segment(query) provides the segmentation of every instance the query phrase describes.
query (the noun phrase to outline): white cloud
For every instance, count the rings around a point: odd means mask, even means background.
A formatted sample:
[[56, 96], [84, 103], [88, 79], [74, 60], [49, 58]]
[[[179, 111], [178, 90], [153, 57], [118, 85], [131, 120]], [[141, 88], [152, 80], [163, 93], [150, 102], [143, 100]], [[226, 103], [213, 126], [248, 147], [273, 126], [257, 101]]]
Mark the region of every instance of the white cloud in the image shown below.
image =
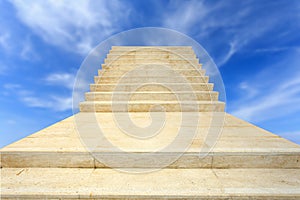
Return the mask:
[[6, 32], [0, 35], [0, 46], [5, 50], [9, 50], [10, 47], [9, 46], [8, 39], [10, 38], [10, 34]]
[[1, 75], [5, 74], [8, 68], [7, 66], [0, 62], [0, 75]]
[[[163, 26], [181, 31], [187, 34], [190, 33], [191, 30], [196, 23], [203, 20], [210, 11], [210, 8], [206, 7], [203, 2], [204, 1], [171, 1], [171, 2], [168, 9], [170, 10], [169, 12], [165, 12], [163, 24]], [[199, 26], [199, 29], [203, 30], [204, 27]]]
[[17, 10], [17, 14], [20, 20], [29, 27], [37, 34], [47, 42], [64, 48], [70, 50], [84, 54], [88, 52], [93, 46], [109, 35], [119, 30], [121, 22], [125, 23], [128, 14], [128, 10], [122, 2], [117, 0], [107, 1], [103, 0], [97, 1], [80, 0], [76, 1], [70, 0], [51, 0], [39, 1], [33, 0], [26, 2], [19, 0], [11, 0], [11, 2]]
[[39, 58], [38, 54], [37, 54], [32, 46], [32, 44], [29, 37], [27, 37], [24, 41], [22, 45], [22, 48], [20, 54], [21, 58], [25, 60], [29, 60], [31, 61], [39, 59]]
[[198, 36], [197, 41], [211, 40], [211, 35], [216, 35], [217, 32], [223, 40], [216, 39], [208, 44], [211, 52], [222, 52], [216, 58], [216, 64], [220, 67], [227, 63], [235, 54], [243, 49], [247, 45], [257, 39], [267, 34], [271, 30], [277, 28], [278, 23], [285, 22], [284, 17], [286, 16], [281, 16], [282, 20], [277, 20], [278, 16], [273, 13], [269, 13], [268, 17], [262, 16], [260, 20], [253, 20], [254, 14], [256, 18], [266, 9], [262, 6], [244, 1], [237, 5], [233, 6], [226, 1], [222, 1], [211, 3], [206, 2], [208, 1], [170, 1], [169, 5], [166, 10], [164, 16], [162, 25], [165, 27], [172, 28], [185, 33], [191, 36]]
[[7, 90], [11, 90], [20, 89], [22, 86], [20, 84], [8, 83], [6, 84], [5, 85], [4, 83], [3, 88]]
[[262, 48], [255, 50], [256, 53], [260, 53], [271, 52], [278, 52], [290, 50], [298, 50], [299, 52], [300, 48], [300, 47], [294, 46], [289, 47], [285, 46], [286, 47], [282, 47], [266, 48]]
[[26, 96], [25, 96], [20, 99], [27, 105], [31, 107], [38, 107], [47, 108], [52, 106], [53, 104], [53, 102], [48, 100], [42, 100], [36, 97]]
[[237, 39], [236, 41], [234, 41], [229, 44], [230, 46], [229, 50], [223, 57], [222, 56], [218, 62], [218, 66], [221, 66], [228, 62], [234, 54], [235, 54], [238, 49], [239, 48], [237, 44], [238, 43]]
[[57, 111], [64, 111], [68, 110], [72, 108], [72, 98], [70, 97], [65, 97], [53, 96], [49, 98], [40, 98], [32, 96], [23, 96], [25, 97], [21, 97], [21, 99], [27, 106], [32, 107], [42, 108], [46, 108]]
[[75, 78], [75, 74], [67, 73], [55, 73], [51, 74], [45, 78], [46, 83], [51, 85], [55, 85], [65, 87], [69, 89], [73, 89]]
[[53, 103], [55, 107], [54, 109], [61, 111], [69, 110], [72, 109], [72, 101], [73, 101], [72, 97], [65, 97], [57, 96], [53, 96], [52, 98], [54, 102], [55, 103]]
[[298, 144], [300, 144], [300, 130], [298, 131], [282, 132], [278, 133], [281, 137], [285, 138], [294, 142]]
[[15, 125], [17, 122], [15, 120], [9, 119], [5, 121], [7, 122], [6, 123], [10, 125]]
[[249, 83], [245, 82], [241, 82], [243, 83], [240, 83], [239, 88], [240, 89], [243, 91], [244, 91], [245, 95], [244, 96], [245, 99], [249, 99], [255, 97], [259, 92], [257, 88], [252, 87]]
[[[300, 73], [298, 72], [299, 66], [299, 53], [291, 54], [283, 59], [281, 63], [276, 64], [265, 70], [260, 72], [257, 76], [251, 79], [243, 81], [240, 85], [240, 98], [237, 100], [231, 103], [231, 113], [246, 120], [253, 122], [260, 122], [286, 116], [300, 111], [300, 90]], [[284, 68], [281, 66], [289, 66], [289, 68]]]
[[[27, 106], [31, 107], [49, 109], [56, 111], [64, 111], [72, 109], [72, 100], [73, 100], [71, 96], [53, 95], [49, 94], [43, 95], [36, 95], [33, 91], [25, 89], [22, 85], [18, 84], [10, 83], [6, 83], [8, 84], [3, 85], [3, 91], [6, 96], [8, 95], [12, 95], [16, 96], [17, 94], [17, 98]], [[50, 82], [53, 81], [57, 80], [57, 84], [61, 81], [62, 81], [64, 76], [59, 77], [52, 76], [52, 78]], [[69, 85], [69, 84], [66, 83], [65, 87], [71, 89]]]
[[[51, 109], [57, 111], [65, 111], [71, 109], [72, 109], [72, 102], [73, 100], [71, 96], [66, 96], [52, 95], [45, 97], [38, 97], [35, 95], [26, 93], [24, 94], [20, 94], [19, 92], [21, 101], [25, 103], [27, 106], [31, 107], [44, 108]], [[43, 80], [47, 83], [45, 84], [53, 85], [61, 87], [64, 87], [72, 91], [75, 79], [75, 74], [69, 73], [54, 73], [49, 75]]]
[[[265, 96], [264, 93], [254, 100], [246, 101], [244, 106], [232, 112], [232, 114], [253, 122], [257, 122], [266, 120], [287, 115], [299, 111], [300, 107], [294, 106], [300, 104], [300, 84], [297, 84], [294, 89], [286, 89], [278, 88], [272, 92], [266, 92]], [[290, 83], [285, 83], [288, 84]]]

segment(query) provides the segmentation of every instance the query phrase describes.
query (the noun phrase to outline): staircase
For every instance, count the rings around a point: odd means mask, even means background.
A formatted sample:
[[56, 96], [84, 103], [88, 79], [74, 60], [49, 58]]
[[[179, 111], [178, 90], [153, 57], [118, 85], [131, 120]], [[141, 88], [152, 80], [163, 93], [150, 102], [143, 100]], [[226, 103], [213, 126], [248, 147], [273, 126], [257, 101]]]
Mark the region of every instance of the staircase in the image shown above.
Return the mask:
[[80, 112], [1, 149], [1, 199], [300, 199], [300, 146], [224, 112], [225, 103], [218, 101], [219, 96], [210, 82], [191, 47], [123, 47], [117, 46], [112, 48], [105, 61], [90, 87], [90, 92], [85, 93], [85, 101], [80, 103]]
[[[86, 94], [86, 101], [80, 104], [80, 110], [83, 112], [109, 112], [113, 111], [117, 112], [148, 112], [154, 104], [161, 104], [167, 112], [182, 112], [201, 111], [205, 112], [220, 111], [224, 111], [224, 103], [218, 101], [218, 93], [212, 91], [213, 85], [208, 83], [209, 77], [205, 75], [205, 71], [201, 70], [201, 66], [193, 51], [190, 47], [175, 47], [171, 48], [153, 47], [152, 48], [146, 47], [139, 48], [131, 47], [126, 47], [120, 48], [114, 47], [108, 55], [102, 70], [99, 70], [99, 75], [94, 78], [95, 83], [91, 85], [91, 92]], [[111, 106], [113, 100], [115, 105], [121, 105], [112, 110]], [[187, 106], [180, 107], [176, 95], [180, 97], [180, 103]], [[196, 95], [196, 98], [191, 98]]]

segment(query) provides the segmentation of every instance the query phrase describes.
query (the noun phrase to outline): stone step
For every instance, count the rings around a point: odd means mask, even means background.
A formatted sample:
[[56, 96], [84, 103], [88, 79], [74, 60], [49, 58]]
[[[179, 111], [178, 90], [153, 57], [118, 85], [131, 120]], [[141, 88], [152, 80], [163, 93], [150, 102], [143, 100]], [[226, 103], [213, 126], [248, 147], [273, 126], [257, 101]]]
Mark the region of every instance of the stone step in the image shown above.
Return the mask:
[[189, 59], [185, 57], [179, 56], [157, 56], [155, 55], [151, 57], [149, 56], [142, 57], [132, 56], [120, 56], [111, 58], [107, 58], [106, 57], [105, 62], [122, 61], [126, 62], [129, 61], [133, 62], [132, 61], [136, 62], [141, 63], [141, 59], [142, 60], [145, 62], [149, 61], [153, 61], [153, 63], [160, 62], [182, 61], [193, 62], [198, 62], [199, 64], [199, 59], [197, 58], [191, 58]]
[[300, 170], [298, 169], [189, 169], [164, 169], [148, 173], [128, 173], [111, 169], [85, 169], [55, 168], [1, 168], [1, 195], [2, 199], [85, 199], [224, 199], [255, 199], [260, 200], [269, 199], [294, 200], [300, 198]]
[[148, 54], [158, 54], [179, 55], [194, 55], [196, 54], [192, 51], [188, 50], [169, 50], [153, 49], [151, 50], [149, 49], [145, 51], [140, 50], [136, 49], [138, 50], [110, 50], [110, 53], [108, 54], [115, 55], [125, 55], [123, 54], [131, 55]]
[[[125, 168], [143, 168], [156, 169], [160, 167], [160, 163], [137, 162], [136, 158], [141, 157], [146, 153], [152, 153], [150, 152], [133, 152], [136, 157], [135, 159], [128, 156], [128, 152], [103, 152], [98, 154], [94, 152], [93, 154], [105, 159], [108, 162], [114, 163], [108, 165], [100, 160], [94, 158], [90, 153], [85, 151], [81, 152], [77, 151], [69, 152], [44, 152], [38, 151], [20, 152], [12, 151], [14, 152], [4, 151], [2, 153], [2, 161], [1, 166], [4, 168], [18, 168], [29, 167], [34, 168], [38, 167], [45, 168], [112, 168], [112, 167], [120, 169]], [[216, 169], [227, 168], [246, 168], [287, 169], [300, 169], [299, 158], [300, 160], [300, 152], [281, 153], [271, 154], [266, 152], [244, 153], [239, 152], [233, 153], [223, 153], [221, 152], [205, 154], [204, 158], [201, 157], [199, 152], [180, 152], [180, 157], [169, 165], [162, 167], [173, 169], [179, 169], [212, 168]], [[178, 152], [175, 153], [169, 152], [152, 154], [151, 160], [165, 160], [164, 162], [178, 156]], [[115, 158], [115, 160], [109, 160], [109, 158]], [[202, 149], [198, 148], [199, 151]]]
[[205, 74], [205, 70], [201, 69], [197, 70], [198, 69], [187, 69], [167, 70], [145, 69], [137, 69], [134, 71], [127, 70], [121, 69], [117, 70], [110, 69], [106, 70], [98, 70], [98, 75], [101, 76], [114, 76], [119, 77], [129, 72], [131, 73], [129, 74], [136, 74], [136, 76], [145, 77], [150, 76], [148, 75], [160, 77], [165, 76], [171, 76], [175, 74], [186, 76], [204, 76]]
[[147, 67], [151, 68], [155, 67], [156, 68], [162, 66], [163, 68], [167, 67], [171, 69], [178, 70], [199, 70], [202, 68], [202, 64], [196, 63], [198, 64], [184, 63], [170, 63], [162, 65], [160, 64], [145, 63], [137, 64], [127, 64], [117, 63], [119, 64], [114, 63], [112, 64], [102, 64], [102, 69], [109, 70], [129, 70], [138, 69], [141, 67]]
[[182, 65], [183, 64], [197, 65], [199, 64], [199, 60], [197, 59], [186, 60], [180, 59], [175, 60], [167, 59], [129, 59], [121, 59], [113, 60], [105, 59], [104, 62], [107, 65], [116, 65], [120, 64], [125, 65], [132, 64], [147, 65], [145, 64], [152, 65], [162, 65], [166, 64], [167, 65], [180, 64]]
[[118, 59], [130, 59], [128, 60], [135, 59], [170, 59], [170, 60], [186, 59], [190, 60], [192, 59], [196, 59], [196, 55], [194, 54], [179, 54], [165, 53], [161, 53], [153, 54], [155, 53], [145, 54], [146, 53], [140, 54], [142, 53], [130, 54], [125, 53], [123, 54], [109, 54], [107, 55], [107, 59], [111, 60]]
[[195, 52], [188, 50], [178, 50], [174, 51], [159, 49], [155, 49], [149, 50], [145, 52], [141, 50], [135, 49], [137, 50], [128, 50], [130, 51], [124, 50], [110, 50], [110, 53], [106, 55], [125, 55], [123, 54], [130, 55], [196, 55]]
[[178, 99], [185, 100], [190, 100], [194, 98], [197, 98], [194, 100], [202, 101], [200, 100], [207, 101], [217, 101], [218, 99], [218, 92], [213, 91], [211, 92], [206, 91], [196, 92], [192, 91], [184, 92], [176, 92], [176, 93], [168, 91], [150, 91], [142, 92], [138, 91], [136, 92], [89, 92], [85, 94], [85, 97], [86, 101], [109, 101], [113, 99], [115, 101], [122, 101], [131, 100], [135, 101], [146, 100], [154, 100], [173, 101]]
[[[224, 113], [184, 113], [187, 121], [182, 125], [181, 117], [183, 113], [177, 113], [167, 112], [165, 115], [165, 122], [159, 133], [153, 137], [145, 139], [131, 137], [122, 130], [133, 130], [130, 126], [121, 128], [114, 122], [117, 118], [119, 123], [125, 123], [127, 113], [79, 113], [10, 145], [1, 149], [1, 167], [48, 167], [53, 168], [57, 167], [70, 168], [105, 168], [109, 167], [124, 168], [135, 168], [139, 167], [148, 168], [157, 168], [160, 162], [140, 163], [135, 160], [131, 161], [129, 157], [126, 153], [138, 153], [142, 154], [152, 152], [156, 152], [173, 142], [175, 137], [178, 137], [178, 130], [182, 129], [183, 137], [196, 130], [191, 141], [190, 146], [186, 149], [183, 144], [179, 143], [167, 152], [158, 152], [153, 158], [158, 161], [179, 155], [179, 159], [167, 166], [167, 168], [270, 168], [300, 169], [300, 146], [295, 144], [269, 132], [254, 126], [246, 122]], [[79, 125], [84, 131], [84, 135], [91, 137], [93, 141], [98, 141], [98, 149], [94, 150], [101, 153], [107, 158], [111, 158], [113, 162], [108, 166], [102, 160], [96, 159], [87, 151], [86, 146], [81, 143], [83, 137], [79, 137], [78, 130]], [[156, 115], [152, 116], [147, 113], [128, 113], [132, 121], [142, 127], [146, 127], [154, 121], [159, 120]], [[206, 150], [208, 144], [205, 138], [210, 134], [210, 126], [214, 131], [221, 130], [222, 132], [215, 142], [214, 148]], [[99, 129], [100, 126], [102, 133], [93, 139], [90, 131]], [[219, 119], [220, 123], [211, 123], [212, 119]], [[199, 117], [198, 124], [194, 122], [197, 116]], [[112, 146], [106, 144], [105, 140], [110, 142]], [[198, 156], [204, 154], [204, 158]]]
[[[212, 91], [214, 86], [213, 83], [192, 83], [188, 84], [176, 83], [167, 83], [163, 85], [157, 84], [149, 84], [142, 86], [137, 85], [139, 84], [124, 84], [118, 85], [118, 91], [135, 91], [138, 87], [138, 91], [170, 91], [168, 90], [175, 91], [186, 91], [188, 87], [189, 89], [190, 87], [195, 91]], [[115, 84], [91, 84], [89, 89], [93, 92], [104, 91], [114, 91], [117, 85]]]
[[175, 53], [173, 52], [180, 53], [194, 53], [193, 49], [190, 47], [162, 47], [164, 46], [156, 47], [135, 47], [131, 46], [133, 47], [112, 47], [112, 50], [111, 48], [110, 53], [121, 52], [128, 52], [128, 51], [132, 52], [136, 51], [137, 52], [142, 52], [146, 53], [151, 52], [170, 52]]
[[186, 76], [168, 77], [137, 77], [127, 76], [120, 78], [120, 77], [96, 76], [94, 77], [94, 81], [96, 84], [107, 83], [117, 83], [121, 84], [128, 83], [135, 83], [139, 84], [148, 83], [155, 83], [159, 84], [170, 83], [208, 83], [210, 77], [206, 76], [201, 76], [203, 77], [197, 76]]
[[[83, 112], [148, 112], [151, 110], [155, 112], [161, 112], [163, 108], [167, 112], [193, 112], [197, 111], [202, 112], [221, 112], [225, 110], [225, 105], [223, 102], [213, 101], [183, 101], [179, 103], [178, 101], [120, 101], [115, 102], [109, 101], [96, 101], [90, 102], [80, 102], [80, 111]], [[161, 106], [154, 106], [159, 105]], [[113, 107], [112, 105], [113, 102]]]
[[134, 50], [139, 49], [145, 51], [151, 49], [155, 49], [172, 50], [193, 50], [191, 46], [112, 46], [111, 50]]

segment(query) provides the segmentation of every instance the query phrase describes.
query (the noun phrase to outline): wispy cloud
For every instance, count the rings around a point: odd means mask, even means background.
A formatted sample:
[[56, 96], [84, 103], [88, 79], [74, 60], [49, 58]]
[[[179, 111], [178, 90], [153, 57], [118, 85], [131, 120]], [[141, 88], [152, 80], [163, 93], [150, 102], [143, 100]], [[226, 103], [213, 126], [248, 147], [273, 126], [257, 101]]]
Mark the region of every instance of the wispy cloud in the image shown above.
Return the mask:
[[32, 107], [41, 108], [45, 108], [50, 109], [56, 111], [64, 111], [68, 110], [72, 108], [72, 98], [70, 97], [66, 97], [52, 96], [49, 98], [40, 98], [32, 96], [23, 96], [22, 98], [21, 96], [21, 101], [23, 101], [27, 106]]
[[218, 62], [218, 66], [222, 66], [226, 63], [227, 63], [240, 47], [238, 44], [238, 40], [236, 40], [234, 41], [229, 44], [230, 47], [228, 52], [223, 55], [224, 56], [220, 58]]
[[55, 73], [48, 75], [45, 79], [46, 83], [50, 85], [54, 85], [62, 87], [65, 87], [72, 90], [74, 85], [75, 78], [75, 74], [69, 73]]
[[11, 0], [11, 2], [17, 10], [17, 14], [20, 20], [48, 43], [83, 54], [87, 53], [94, 45], [101, 41], [104, 37], [108, 36], [114, 32], [119, 30], [120, 26], [117, 24], [124, 24], [128, 14], [128, 10], [122, 2], [117, 0], [107, 1], [103, 0], [97, 1], [91, 1], [81, 0], [75, 1], [71, 0], [61, 1], [50, 1], [52, 0], [38, 1], [34, 0], [27, 2], [20, 0]]
[[0, 62], [0, 75], [4, 75], [6, 72], [8, 68], [6, 65]]
[[288, 46], [284, 46], [282, 47], [278, 47], [268, 48], [264, 48], [256, 49], [255, 52], [257, 53], [261, 53], [276, 52], [280, 52], [290, 50], [296, 50], [300, 51], [300, 47], [294, 46], [286, 47]]
[[32, 43], [29, 36], [28, 35], [24, 41], [23, 40], [22, 48], [20, 54], [21, 58], [25, 60], [27, 60], [34, 61], [39, 59], [39, 57], [32, 45]]
[[[284, 5], [279, 2], [275, 3], [270, 3], [258, 5], [253, 1], [242, 1], [237, 5], [233, 5], [225, 1], [210, 3], [206, 1], [170, 1], [170, 2], [165, 12], [164, 10], [163, 26], [183, 32], [191, 36], [197, 37], [198, 41], [205, 41], [209, 40], [208, 47], [213, 52], [220, 52], [215, 58], [216, 63], [220, 67], [226, 64], [237, 52], [241, 52], [248, 44], [253, 44], [253, 42], [258, 40], [263, 37], [268, 40], [268, 37], [264, 37], [272, 30], [278, 29], [282, 24], [290, 21], [290, 15], [278, 16], [277, 12], [273, 12], [272, 8], [277, 10], [278, 6], [284, 9]], [[223, 39], [215, 39], [214, 41], [210, 41], [213, 35], [218, 34]], [[268, 15], [266, 15], [266, 8], [269, 8]], [[253, 20], [254, 16], [259, 19], [261, 20]], [[281, 37], [287, 38], [286, 35]], [[279, 16], [281, 20], [277, 20]]]
[[[55, 95], [37, 96], [31, 93], [26, 93], [22, 94], [21, 95], [19, 91], [20, 96], [20, 100], [30, 107], [43, 108], [51, 109], [55, 111], [63, 111], [70, 110], [72, 107], [72, 102], [73, 100], [71, 95], [67, 96], [64, 96], [56, 94]], [[54, 73], [49, 75], [43, 80], [49, 85], [53, 85], [62, 88], [66, 88], [70, 91], [70, 95], [73, 88], [75, 78], [75, 74], [69, 73]], [[25, 90], [20, 90], [23, 91], [27, 91]]]
[[[271, 92], [265, 91], [267, 93], [260, 95], [256, 100], [246, 101], [242, 107], [232, 112], [234, 115], [239, 116], [250, 121], [257, 122], [287, 115], [299, 111], [300, 107], [294, 107], [300, 104], [300, 82], [290, 87], [293, 88], [287, 88], [279, 87], [275, 89], [275, 90]], [[290, 84], [295, 81], [299, 77], [295, 77], [290, 81], [284, 84]]]
[[10, 49], [8, 39], [10, 38], [10, 34], [7, 32], [0, 34], [0, 47], [1, 47], [6, 51]]
[[[27, 106], [30, 107], [48, 109], [55, 111], [66, 111], [72, 109], [72, 95], [65, 96], [67, 95], [59, 95], [58, 93], [54, 94], [47, 94], [49, 93], [43, 94], [41, 91], [38, 95], [33, 91], [28, 89], [20, 84], [10, 83], [6, 83], [8, 84], [3, 85], [3, 94], [17, 96], [18, 99]], [[65, 87], [71, 91], [72, 87], [73, 80], [73, 76], [70, 74], [53, 74], [47, 77], [47, 82], [53, 84], [57, 85], [57, 84], [61, 87]]]
[[4, 84], [3, 87], [4, 89], [9, 90], [19, 89], [23, 87], [19, 84], [11, 83], [6, 83], [8, 84]]
[[[300, 74], [298, 70], [299, 68], [299, 52], [296, 52], [288, 56], [279, 63], [267, 69], [262, 71], [254, 77], [240, 84], [240, 89], [241, 95], [232, 104], [230, 112], [235, 115], [252, 122], [260, 122], [286, 116], [300, 111], [300, 106], [296, 106], [300, 104]], [[289, 66], [289, 68], [284, 68], [281, 66]]]
[[300, 144], [300, 129], [297, 131], [284, 132], [278, 133], [283, 137], [299, 144]]
[[[171, 1], [167, 8], [168, 12], [164, 12], [164, 15], [163, 26], [174, 29], [178, 30], [187, 34], [188, 34], [193, 30], [191, 30], [196, 23], [203, 20], [211, 10], [212, 9], [204, 5], [203, 1]], [[203, 27], [200, 26], [199, 29], [203, 30]]]
[[5, 121], [7, 124], [14, 125], [17, 123], [15, 120], [9, 119]]
[[251, 85], [252, 84], [247, 82], [244, 82], [240, 83], [238, 87], [239, 87], [239, 89], [244, 91], [245, 95], [244, 94], [244, 98], [249, 99], [250, 99], [256, 96], [256, 94], [257, 96], [259, 92], [259, 88], [256, 88]]

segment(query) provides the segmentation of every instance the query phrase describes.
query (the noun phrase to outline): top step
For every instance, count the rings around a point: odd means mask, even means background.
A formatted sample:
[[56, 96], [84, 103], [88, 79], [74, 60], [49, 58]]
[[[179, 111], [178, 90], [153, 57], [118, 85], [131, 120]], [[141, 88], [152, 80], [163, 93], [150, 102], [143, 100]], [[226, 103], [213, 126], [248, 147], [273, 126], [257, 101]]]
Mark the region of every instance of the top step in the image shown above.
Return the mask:
[[194, 53], [192, 47], [187, 47], [169, 46], [114, 46], [110, 52], [110, 53], [123, 52], [164, 52], [189, 53]]
[[149, 49], [153, 49], [151, 50], [155, 49], [168, 50], [189, 50], [193, 51], [192, 47], [190, 46], [112, 46], [112, 49], [110, 50], [144, 50], [142, 51]]
[[112, 53], [107, 55], [107, 59], [111, 60], [122, 59], [169, 59], [173, 60], [180, 59], [188, 59], [186, 60], [196, 59], [196, 55], [194, 54], [183, 54], [165, 53], [161, 52], [157, 53], [152, 53], [139, 52], [135, 53], [128, 53], [120, 54], [112, 54]]

